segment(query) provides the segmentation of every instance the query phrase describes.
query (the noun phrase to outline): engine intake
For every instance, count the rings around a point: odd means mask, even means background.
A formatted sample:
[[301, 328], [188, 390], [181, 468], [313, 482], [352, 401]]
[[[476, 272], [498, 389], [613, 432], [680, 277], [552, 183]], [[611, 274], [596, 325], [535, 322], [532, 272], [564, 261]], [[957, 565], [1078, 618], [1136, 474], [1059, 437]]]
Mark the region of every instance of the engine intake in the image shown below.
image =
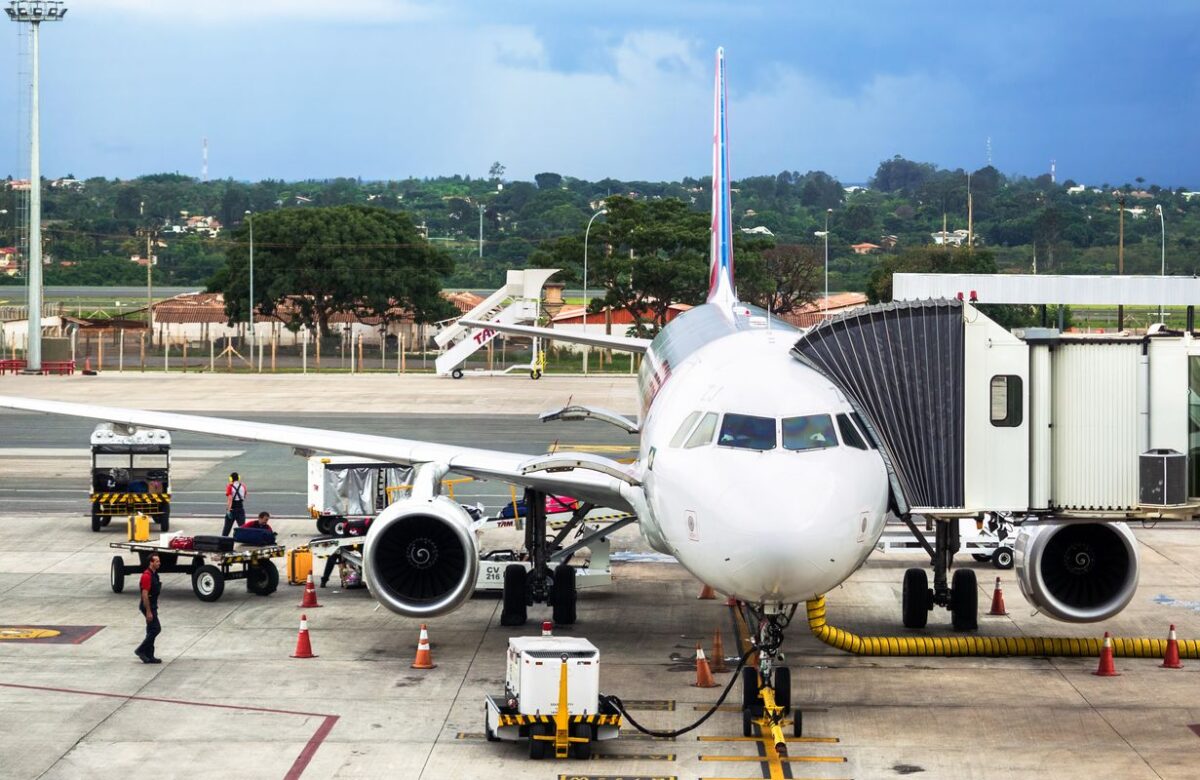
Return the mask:
[[477, 580], [478, 554], [470, 516], [461, 506], [448, 498], [439, 496], [429, 500], [407, 500], [390, 505], [372, 523], [364, 546], [363, 567], [365, 581], [374, 597], [392, 611], [408, 617], [432, 617], [450, 612], [471, 596]]
[[1093, 622], [1106, 619], [1120, 612], [1131, 600], [1138, 585], [1139, 559], [1136, 539], [1125, 523], [1079, 523], [1039, 522], [1022, 525], [1016, 541], [1016, 571], [1021, 589], [1026, 599], [1041, 610], [1061, 620], [1072, 622]]

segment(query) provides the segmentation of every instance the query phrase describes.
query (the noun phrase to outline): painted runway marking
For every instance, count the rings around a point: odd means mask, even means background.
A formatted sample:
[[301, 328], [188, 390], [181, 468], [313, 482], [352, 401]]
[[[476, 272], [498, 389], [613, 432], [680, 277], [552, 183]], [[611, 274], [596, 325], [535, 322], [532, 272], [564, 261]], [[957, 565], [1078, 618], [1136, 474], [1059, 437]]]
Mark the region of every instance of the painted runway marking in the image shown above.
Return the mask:
[[184, 706], [211, 708], [272, 714], [322, 718], [323, 720], [284, 776], [284, 780], [299, 780], [305, 769], [340, 717], [336, 715], [245, 706], [220, 704], [154, 697], [136, 696], [104, 692], [9, 683], [0, 683], [0, 687], [16, 689], [120, 699], [127, 701], [134, 701], [173, 704]]

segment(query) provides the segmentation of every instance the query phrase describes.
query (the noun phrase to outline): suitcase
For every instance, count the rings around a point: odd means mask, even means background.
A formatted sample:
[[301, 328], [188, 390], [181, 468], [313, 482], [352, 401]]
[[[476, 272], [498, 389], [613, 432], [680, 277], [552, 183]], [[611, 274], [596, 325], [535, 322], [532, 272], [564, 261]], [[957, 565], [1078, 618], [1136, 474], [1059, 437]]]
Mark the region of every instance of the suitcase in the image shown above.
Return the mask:
[[263, 528], [242, 526], [233, 529], [233, 541], [242, 544], [257, 546], [271, 545], [275, 543], [276, 537], [274, 532]]
[[170, 549], [183, 550], [194, 550], [194, 538], [189, 536], [177, 536], [168, 541]]
[[308, 577], [312, 572], [313, 557], [310, 549], [297, 548], [288, 551], [287, 558], [287, 573], [289, 583], [293, 585], [305, 585]]
[[203, 535], [198, 535], [193, 538], [193, 549], [197, 551], [212, 552], [230, 552], [233, 550], [234, 542], [233, 538], [221, 536]]
[[342, 537], [352, 537], [365, 536], [369, 527], [370, 519], [349, 519], [340, 524], [343, 528]]
[[128, 541], [135, 542], [145, 542], [149, 540], [150, 536], [150, 518], [141, 514], [128, 517], [127, 524], [127, 533]]

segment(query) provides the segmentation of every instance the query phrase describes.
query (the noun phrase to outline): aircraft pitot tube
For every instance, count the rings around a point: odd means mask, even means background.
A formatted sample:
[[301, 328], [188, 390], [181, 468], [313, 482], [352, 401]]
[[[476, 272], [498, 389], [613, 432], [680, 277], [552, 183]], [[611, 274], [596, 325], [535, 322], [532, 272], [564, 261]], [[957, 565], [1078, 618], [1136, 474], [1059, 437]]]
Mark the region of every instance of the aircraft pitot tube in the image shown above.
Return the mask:
[[1067, 622], [1094, 622], [1104, 620], [1120, 612], [1131, 600], [1137, 587], [1139, 574], [1139, 558], [1136, 538], [1125, 523], [1071, 522], [1032, 522], [1022, 526], [1015, 545], [1018, 582], [1026, 599], [1040, 610]]
[[373, 522], [367, 535], [363, 557], [363, 570], [366, 584], [375, 598], [390, 610], [408, 617], [424, 618], [438, 616], [454, 610], [472, 595], [478, 575], [478, 553], [470, 516], [461, 506], [447, 497], [438, 496], [430, 499], [411, 499], [396, 502], [383, 511]]

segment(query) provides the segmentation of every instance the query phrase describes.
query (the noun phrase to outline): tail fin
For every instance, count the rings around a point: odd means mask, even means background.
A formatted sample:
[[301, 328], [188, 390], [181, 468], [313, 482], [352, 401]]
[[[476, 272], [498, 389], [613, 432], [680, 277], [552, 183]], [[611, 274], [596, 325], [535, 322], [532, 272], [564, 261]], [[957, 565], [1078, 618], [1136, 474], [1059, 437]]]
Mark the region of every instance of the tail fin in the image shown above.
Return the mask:
[[728, 165], [726, 105], [724, 50], [720, 47], [716, 53], [713, 152], [711, 247], [710, 266], [710, 284], [707, 300], [711, 303], [733, 303], [738, 300], [734, 283], [734, 270], [732, 246], [732, 228], [730, 206], [730, 185]]

